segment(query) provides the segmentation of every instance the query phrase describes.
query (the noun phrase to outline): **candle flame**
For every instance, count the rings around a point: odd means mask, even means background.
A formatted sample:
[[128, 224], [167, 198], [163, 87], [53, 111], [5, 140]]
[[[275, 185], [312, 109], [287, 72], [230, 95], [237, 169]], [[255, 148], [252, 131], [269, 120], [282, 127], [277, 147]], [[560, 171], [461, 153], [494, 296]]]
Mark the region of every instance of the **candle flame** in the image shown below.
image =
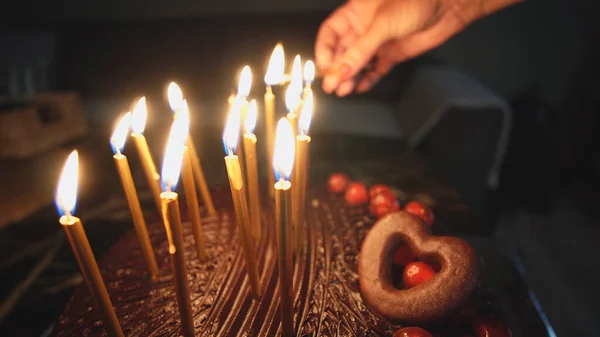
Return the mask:
[[264, 80], [267, 85], [276, 85], [283, 82], [284, 78], [285, 62], [284, 50], [282, 44], [278, 43], [275, 47], [272, 53]]
[[285, 101], [288, 112], [293, 113], [295, 113], [301, 101], [301, 97], [296, 87], [294, 87], [293, 83], [290, 83], [286, 91], [285, 97]]
[[187, 119], [184, 117], [178, 116], [173, 123], [171, 129], [164, 156], [161, 177], [163, 191], [172, 191], [176, 189], [176, 186], [179, 179], [185, 147], [185, 141], [187, 138]]
[[252, 81], [252, 73], [250, 68], [247, 64], [242, 70], [238, 86], [238, 95], [243, 96], [241, 97], [246, 97], [249, 95], [251, 87]]
[[60, 215], [67, 215], [69, 216], [74, 214], [76, 206], [78, 182], [78, 173], [79, 159], [77, 150], [73, 150], [66, 161], [59, 180], [55, 197], [55, 204]]
[[292, 126], [287, 118], [281, 118], [278, 122], [276, 132], [275, 147], [273, 157], [273, 166], [276, 178], [277, 181], [282, 179], [288, 181], [291, 175], [294, 163], [295, 151], [295, 139], [294, 141]]
[[120, 154], [123, 150], [124, 146], [126, 142], [129, 131], [131, 119], [131, 113], [127, 112], [119, 121], [113, 131], [110, 141], [114, 154]]
[[133, 110], [131, 118], [131, 131], [139, 134], [143, 134], [146, 125], [147, 117], [147, 111], [146, 98], [142, 96], [138, 101]]
[[298, 120], [298, 133], [302, 135], [307, 135], [310, 127], [313, 113], [313, 107], [314, 103], [312, 90], [307, 96], [304, 101], [303, 107]]
[[247, 112], [244, 126], [245, 132], [249, 133], [253, 133], [256, 125], [257, 117], [257, 104], [255, 99], [253, 99], [250, 103], [249, 105], [248, 112]]
[[232, 105], [231, 110], [229, 113], [223, 134], [223, 142], [224, 148], [226, 155], [234, 155], [237, 147], [241, 123], [241, 107], [239, 101], [236, 100]]
[[302, 75], [303, 77], [301, 59], [300, 55], [296, 55], [293, 62], [292, 72], [291, 77], [290, 86], [293, 86], [298, 92], [298, 94], [301, 94], [303, 84]]
[[170, 106], [173, 112], [177, 112], [181, 109], [181, 105], [183, 100], [183, 96], [182, 92], [180, 88], [175, 82], [171, 82], [168, 87], [167, 93]]
[[304, 68], [304, 72], [303, 74], [305, 83], [310, 84], [314, 81], [315, 73], [315, 65], [313, 61], [309, 60], [305, 63]]

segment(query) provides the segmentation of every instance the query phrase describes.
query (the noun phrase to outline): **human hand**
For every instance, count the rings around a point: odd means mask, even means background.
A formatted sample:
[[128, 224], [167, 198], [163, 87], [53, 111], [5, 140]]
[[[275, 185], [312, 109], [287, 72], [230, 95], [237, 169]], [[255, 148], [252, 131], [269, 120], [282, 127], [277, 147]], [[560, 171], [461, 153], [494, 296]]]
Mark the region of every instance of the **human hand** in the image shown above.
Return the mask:
[[[521, 0], [349, 0], [330, 15], [322, 24], [318, 33], [315, 48], [317, 66], [325, 73], [323, 80], [323, 90], [328, 93], [335, 93], [339, 96], [345, 96], [353, 91], [364, 92], [371, 88], [398, 63], [419, 55], [441, 44], [477, 19]], [[360, 79], [356, 76], [371, 62], [371, 67]]]

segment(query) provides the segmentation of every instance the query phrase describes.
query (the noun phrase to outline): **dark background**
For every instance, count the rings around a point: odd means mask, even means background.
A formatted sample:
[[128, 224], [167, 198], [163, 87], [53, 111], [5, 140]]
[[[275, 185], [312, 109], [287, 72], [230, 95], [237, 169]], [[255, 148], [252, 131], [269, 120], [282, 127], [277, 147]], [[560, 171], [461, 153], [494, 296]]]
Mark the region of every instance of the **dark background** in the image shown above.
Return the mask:
[[[557, 329], [565, 335], [576, 325], [582, 325], [578, 336], [593, 335], [598, 327], [593, 322], [597, 278], [597, 249], [591, 248], [598, 233], [596, 208], [600, 183], [600, 156], [597, 127], [599, 58], [598, 2], [589, 0], [530, 0], [477, 22], [443, 45], [418, 59], [399, 66], [367, 98], [392, 102], [398, 98], [413, 66], [434, 63], [450, 65], [474, 77], [507, 99], [514, 109], [514, 128], [499, 191], [495, 196], [499, 209], [494, 212], [514, 241], [526, 247], [545, 246], [543, 250], [533, 250], [525, 264], [529, 271], [528, 277]], [[50, 86], [62, 90], [76, 90], [87, 102], [103, 102], [118, 98], [148, 95], [150, 100], [162, 97], [165, 83], [175, 79], [199, 100], [228, 96], [235, 86], [234, 75], [242, 64], [249, 63], [262, 75], [268, 53], [277, 41], [284, 41], [287, 56], [297, 53], [312, 57], [314, 40], [320, 22], [341, 2], [330, 0], [291, 1], [257, 0], [198, 1], [118, 0], [64, 1], [21, 0], [1, 2], [0, 12], [0, 62], [11, 62], [29, 50], [41, 49], [51, 55], [52, 69]], [[90, 115], [89, 119], [101, 124], [111, 124], [114, 116]], [[546, 279], [556, 270], [567, 276], [555, 276], [555, 283]], [[252, 88], [258, 97], [264, 88], [258, 84]]]

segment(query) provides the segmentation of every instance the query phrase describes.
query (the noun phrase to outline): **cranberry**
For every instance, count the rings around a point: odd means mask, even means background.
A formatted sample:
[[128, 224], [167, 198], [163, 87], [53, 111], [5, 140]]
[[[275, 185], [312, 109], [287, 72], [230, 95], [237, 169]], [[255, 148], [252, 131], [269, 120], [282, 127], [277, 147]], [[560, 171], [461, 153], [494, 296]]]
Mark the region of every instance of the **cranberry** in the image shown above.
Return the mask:
[[432, 210], [427, 206], [419, 202], [415, 201], [411, 201], [405, 205], [404, 210], [408, 212], [418, 216], [430, 226], [432, 226], [434, 222], [434, 215]]
[[349, 178], [347, 174], [336, 172], [338, 173], [335, 173], [331, 174], [328, 180], [327, 186], [330, 193], [337, 194], [344, 192], [349, 182]]
[[473, 324], [473, 329], [475, 332], [477, 337], [512, 337], [512, 332], [505, 323], [496, 318], [492, 316], [482, 316], [475, 318]]
[[357, 206], [365, 204], [369, 201], [368, 194], [367, 190], [364, 184], [357, 182], [353, 182], [348, 185], [345, 194], [345, 199], [348, 204], [353, 206]]
[[408, 289], [421, 284], [429, 280], [434, 276], [435, 272], [429, 265], [420, 261], [419, 261], [408, 264], [404, 270], [403, 277], [403, 281], [404, 287]]
[[388, 193], [392, 195], [394, 195], [393, 194], [388, 186], [384, 184], [379, 184], [372, 186], [369, 190], [369, 194], [370, 198], [373, 198], [378, 195], [384, 193]]
[[381, 193], [372, 198], [370, 202], [369, 208], [370, 214], [374, 217], [378, 218], [386, 214], [399, 210], [400, 208], [399, 202], [397, 200], [391, 193]]
[[424, 329], [419, 327], [407, 327], [397, 330], [393, 335], [393, 337], [434, 337], [431, 333]]
[[394, 254], [393, 259], [393, 263], [396, 265], [405, 266], [412, 262], [416, 259], [416, 255], [412, 252], [407, 244], [402, 244], [396, 251]]

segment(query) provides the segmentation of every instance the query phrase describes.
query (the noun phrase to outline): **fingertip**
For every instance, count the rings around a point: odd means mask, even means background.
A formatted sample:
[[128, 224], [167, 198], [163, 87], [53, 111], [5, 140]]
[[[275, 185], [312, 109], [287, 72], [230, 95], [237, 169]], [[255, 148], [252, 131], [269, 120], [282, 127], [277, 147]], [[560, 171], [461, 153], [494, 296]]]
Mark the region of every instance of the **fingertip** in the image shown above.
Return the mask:
[[315, 63], [317, 67], [321, 72], [325, 72], [330, 68], [332, 59], [332, 53], [329, 51], [317, 51], [317, 49], [315, 49]]
[[352, 92], [355, 87], [355, 83], [354, 79], [349, 79], [339, 85], [336, 91], [336, 95], [340, 97], [343, 97], [348, 95]]
[[330, 94], [333, 92], [336, 86], [335, 83], [335, 79], [333, 76], [329, 75], [329, 76], [324, 77], [322, 83], [322, 88], [325, 93]]

